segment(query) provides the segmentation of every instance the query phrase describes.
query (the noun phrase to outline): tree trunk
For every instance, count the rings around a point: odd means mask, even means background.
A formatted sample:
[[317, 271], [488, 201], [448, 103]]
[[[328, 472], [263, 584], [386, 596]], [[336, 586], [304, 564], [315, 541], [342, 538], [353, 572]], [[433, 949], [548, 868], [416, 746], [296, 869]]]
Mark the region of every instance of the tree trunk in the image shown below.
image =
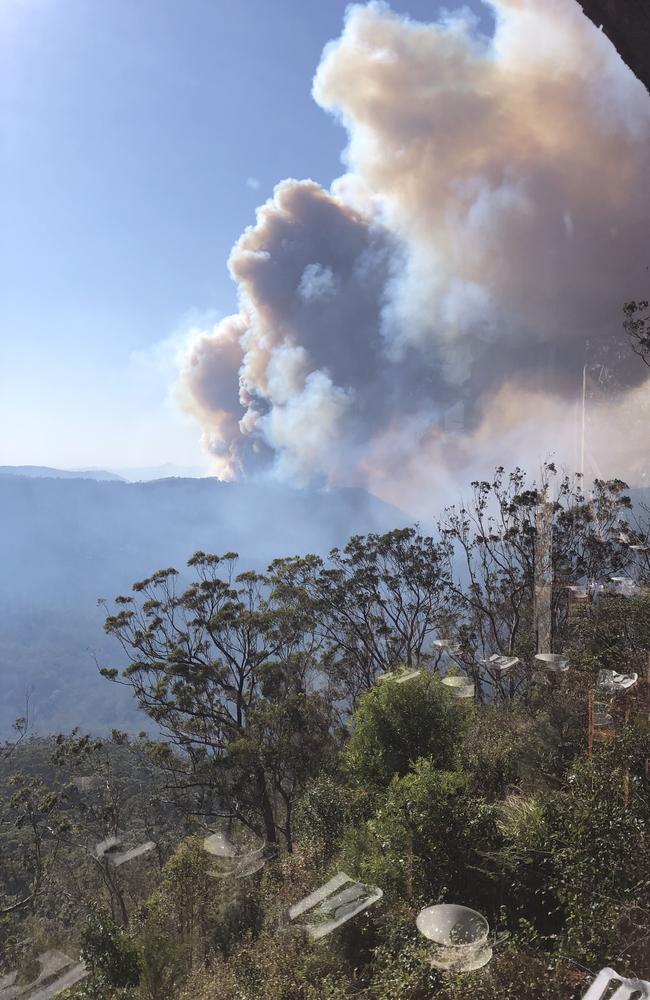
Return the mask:
[[292, 804], [290, 799], [285, 796], [286, 810], [286, 843], [287, 851], [289, 854], [293, 853], [292, 820]]
[[274, 813], [267, 786], [266, 779], [263, 769], [260, 767], [257, 771], [257, 782], [262, 812], [266, 841], [271, 844], [277, 844], [277, 832]]

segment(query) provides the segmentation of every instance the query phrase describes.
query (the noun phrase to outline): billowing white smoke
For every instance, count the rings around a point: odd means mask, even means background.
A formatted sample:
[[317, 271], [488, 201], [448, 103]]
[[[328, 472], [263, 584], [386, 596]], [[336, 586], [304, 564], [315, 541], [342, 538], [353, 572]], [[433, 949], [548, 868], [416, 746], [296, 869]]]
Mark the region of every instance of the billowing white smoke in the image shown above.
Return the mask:
[[[573, 0], [489, 0], [497, 19], [494, 38], [483, 39], [468, 13], [423, 26], [397, 16], [382, 2], [350, 8], [341, 38], [327, 46], [313, 84], [315, 101], [342, 121], [349, 134], [346, 172], [327, 192], [311, 181], [282, 181], [232, 251], [229, 266], [239, 290], [240, 310], [194, 343], [182, 381], [183, 404], [199, 419], [218, 474], [226, 479], [261, 469], [301, 482], [317, 477], [337, 485], [359, 484], [419, 511], [430, 510], [431, 490], [497, 463], [537, 462], [550, 453], [575, 468], [575, 407], [585, 361], [597, 358], [620, 329], [622, 302], [647, 293], [648, 235], [650, 231], [650, 97]], [[603, 474], [638, 475], [645, 462], [624, 423], [646, 405], [645, 368], [636, 358], [624, 370], [628, 391], [602, 406], [591, 428]]]

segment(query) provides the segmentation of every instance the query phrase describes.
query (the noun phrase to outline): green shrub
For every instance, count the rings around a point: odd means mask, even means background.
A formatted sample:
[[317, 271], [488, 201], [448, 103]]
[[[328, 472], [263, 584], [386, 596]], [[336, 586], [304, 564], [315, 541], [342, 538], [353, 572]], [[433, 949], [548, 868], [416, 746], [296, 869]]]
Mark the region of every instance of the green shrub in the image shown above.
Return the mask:
[[110, 918], [102, 916], [93, 916], [88, 919], [81, 936], [81, 956], [93, 974], [96, 981], [114, 987], [128, 987], [137, 985], [140, 978], [140, 963], [137, 945], [130, 933], [116, 925]]
[[175, 988], [186, 972], [186, 956], [182, 945], [175, 941], [153, 922], [148, 922], [139, 934], [138, 938], [140, 969], [140, 987], [142, 995], [148, 1000], [167, 1000], [175, 995]]
[[583, 963], [616, 964], [616, 958], [626, 953], [629, 943], [624, 924], [632, 910], [648, 912], [650, 900], [650, 866], [647, 859], [647, 833], [650, 826], [650, 794], [644, 771], [646, 758], [650, 756], [650, 741], [637, 730], [628, 730], [607, 744], [595, 746], [592, 757], [583, 756], [572, 765], [564, 791], [508, 800], [500, 810], [500, 825], [503, 841], [494, 859], [507, 875], [507, 907], [512, 921], [520, 927], [526, 940], [548, 948], [560, 943], [564, 952]]
[[297, 804], [294, 816], [294, 827], [296, 839], [304, 846], [313, 846], [320, 849], [326, 858], [331, 856], [340, 843], [348, 816], [351, 802], [350, 794], [342, 785], [341, 781], [328, 775], [324, 775], [311, 781], [307, 786]]
[[461, 753], [462, 766], [470, 776], [470, 786], [485, 798], [495, 800], [502, 798], [509, 787], [516, 784], [520, 778], [522, 754], [529, 738], [530, 724], [522, 713], [511, 705], [485, 705], [468, 720]]
[[460, 772], [438, 771], [430, 759], [420, 759], [407, 776], [394, 776], [388, 791], [373, 817], [367, 822], [365, 851], [360, 860], [360, 870], [364, 880], [380, 886], [389, 896], [421, 899], [428, 904], [443, 900], [477, 900], [486, 892], [481, 854], [488, 849], [496, 833], [493, 808], [482, 799], [469, 793], [467, 776]]
[[438, 679], [427, 673], [405, 684], [383, 683], [365, 694], [354, 717], [352, 734], [343, 754], [343, 770], [351, 784], [366, 791], [370, 801], [387, 789], [394, 776], [405, 776], [418, 758], [429, 758], [435, 767], [448, 770], [453, 766], [466, 724], [464, 710], [458, 707]]

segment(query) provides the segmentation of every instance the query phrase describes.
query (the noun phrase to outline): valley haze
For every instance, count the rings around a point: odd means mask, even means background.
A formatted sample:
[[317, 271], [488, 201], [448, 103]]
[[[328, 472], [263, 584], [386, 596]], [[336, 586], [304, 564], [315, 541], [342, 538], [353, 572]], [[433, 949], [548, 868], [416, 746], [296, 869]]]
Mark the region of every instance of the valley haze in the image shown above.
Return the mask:
[[216, 554], [238, 551], [241, 570], [264, 570], [275, 557], [312, 552], [324, 556], [334, 546], [344, 545], [350, 535], [384, 531], [412, 523], [412, 517], [359, 489], [300, 490], [278, 484], [223, 483], [213, 478], [193, 479], [174, 478], [135, 483], [68, 475], [48, 476], [58, 470], [47, 470], [43, 476], [0, 473], [0, 649], [0, 681], [4, 695], [0, 704], [0, 734], [6, 735], [15, 719], [24, 712], [26, 691], [30, 691], [30, 715], [35, 731], [43, 733], [68, 729], [78, 724], [98, 733], [115, 727], [131, 730], [150, 727], [149, 721], [138, 714], [126, 690], [108, 684], [98, 673], [95, 659], [103, 667], [123, 664], [121, 652], [103, 632], [104, 611], [96, 602], [129, 592], [132, 584], [160, 568], [173, 566], [182, 572], [188, 559], [199, 549]]

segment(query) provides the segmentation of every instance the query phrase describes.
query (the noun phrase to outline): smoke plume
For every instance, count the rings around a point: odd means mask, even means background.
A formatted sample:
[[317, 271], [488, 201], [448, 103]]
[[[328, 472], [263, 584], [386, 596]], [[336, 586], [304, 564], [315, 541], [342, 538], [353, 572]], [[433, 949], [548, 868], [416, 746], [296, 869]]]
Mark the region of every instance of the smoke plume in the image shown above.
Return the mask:
[[617, 355], [618, 391], [590, 410], [588, 453], [599, 473], [640, 477], [647, 457], [632, 440], [630, 426], [649, 402], [643, 364], [612, 350], [624, 300], [647, 295], [648, 233], [650, 229], [650, 101], [648, 94], [573, 0], [488, 0], [497, 20], [494, 35], [486, 40], [467, 11], [432, 24], [412, 23], [380, 3], [350, 7], [340, 39], [327, 45], [314, 79], [313, 96], [347, 130], [346, 173], [328, 191], [311, 181], [283, 180], [230, 253], [229, 268], [238, 289], [240, 311], [194, 341], [181, 380], [183, 405], [199, 420], [218, 475], [230, 479], [263, 471], [300, 483], [316, 479], [334, 485], [360, 485], [416, 511], [430, 510], [431, 494], [493, 464], [537, 462], [550, 454], [576, 468], [576, 409], [584, 364]]

